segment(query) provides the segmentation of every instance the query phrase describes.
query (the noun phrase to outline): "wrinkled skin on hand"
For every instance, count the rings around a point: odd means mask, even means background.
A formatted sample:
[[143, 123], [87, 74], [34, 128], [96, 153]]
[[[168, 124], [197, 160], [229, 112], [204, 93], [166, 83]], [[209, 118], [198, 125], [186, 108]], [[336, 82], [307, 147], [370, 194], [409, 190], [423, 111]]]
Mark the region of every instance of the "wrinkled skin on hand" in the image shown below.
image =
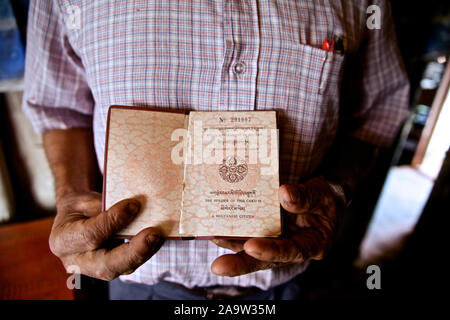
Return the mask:
[[140, 210], [140, 203], [134, 199], [126, 199], [119, 202], [106, 211], [101, 211], [102, 204], [101, 195], [95, 192], [73, 192], [58, 198], [57, 213], [52, 229], [49, 240], [50, 249], [62, 262], [67, 270], [69, 266], [77, 265], [83, 274], [96, 278], [109, 281], [123, 274], [129, 274], [149, 259], [160, 247], [162, 243], [158, 230], [154, 228], [146, 228], [133, 237], [130, 242], [122, 244], [114, 248], [110, 249], [105, 246], [112, 236], [119, 231], [134, 219]]
[[257, 271], [294, 263], [300, 263], [310, 259], [319, 260], [323, 258], [331, 248], [336, 232], [339, 214], [342, 210], [342, 204], [325, 179], [320, 177], [311, 179], [304, 184], [292, 185], [282, 185], [279, 189], [279, 199], [282, 206], [287, 212], [286, 231], [286, 237], [280, 239], [254, 238], [245, 241], [217, 239], [211, 240], [217, 245], [234, 251], [235, 253], [220, 256], [214, 261], [211, 268], [214, 274], [226, 276], [238, 276]]

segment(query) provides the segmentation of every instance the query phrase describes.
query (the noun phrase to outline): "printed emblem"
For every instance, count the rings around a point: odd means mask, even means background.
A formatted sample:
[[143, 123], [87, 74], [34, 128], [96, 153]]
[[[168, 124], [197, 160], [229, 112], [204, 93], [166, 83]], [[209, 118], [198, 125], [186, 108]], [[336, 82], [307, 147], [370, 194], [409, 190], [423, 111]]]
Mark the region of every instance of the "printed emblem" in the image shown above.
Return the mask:
[[229, 157], [224, 159], [222, 164], [219, 167], [219, 173], [223, 180], [230, 183], [234, 183], [242, 181], [247, 174], [248, 170], [247, 165], [245, 161], [239, 158], [233, 157]]

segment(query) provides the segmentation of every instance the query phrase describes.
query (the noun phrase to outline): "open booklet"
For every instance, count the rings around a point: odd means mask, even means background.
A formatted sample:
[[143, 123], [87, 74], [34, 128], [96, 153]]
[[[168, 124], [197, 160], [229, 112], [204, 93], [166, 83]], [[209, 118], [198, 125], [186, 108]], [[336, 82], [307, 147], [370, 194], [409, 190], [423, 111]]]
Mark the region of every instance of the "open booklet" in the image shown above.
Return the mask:
[[187, 114], [181, 112], [137, 107], [111, 106], [109, 110], [106, 136], [103, 197], [104, 211], [123, 198], [136, 197], [141, 201], [141, 211], [135, 220], [117, 235], [129, 238], [148, 226], [160, 228], [164, 237], [170, 239], [226, 237], [232, 238], [265, 237], [278, 237], [281, 233], [281, 217], [278, 196], [279, 181], [278, 168], [278, 137], [275, 111], [191, 112]]

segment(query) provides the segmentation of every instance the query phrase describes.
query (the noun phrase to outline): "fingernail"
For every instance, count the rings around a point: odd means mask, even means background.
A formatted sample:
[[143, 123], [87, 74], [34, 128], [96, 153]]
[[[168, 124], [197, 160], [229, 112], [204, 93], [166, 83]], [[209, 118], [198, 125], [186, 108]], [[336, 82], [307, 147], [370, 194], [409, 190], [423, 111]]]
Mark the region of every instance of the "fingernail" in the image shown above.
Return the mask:
[[283, 203], [288, 204], [292, 202], [292, 199], [291, 194], [289, 189], [287, 189], [283, 196]]
[[128, 203], [126, 209], [129, 214], [134, 214], [138, 212], [139, 208], [139, 203], [135, 201], [133, 201]]
[[284, 203], [289, 203], [293, 204], [297, 202], [297, 200], [294, 196], [294, 191], [292, 186], [288, 186], [284, 195], [283, 198]]

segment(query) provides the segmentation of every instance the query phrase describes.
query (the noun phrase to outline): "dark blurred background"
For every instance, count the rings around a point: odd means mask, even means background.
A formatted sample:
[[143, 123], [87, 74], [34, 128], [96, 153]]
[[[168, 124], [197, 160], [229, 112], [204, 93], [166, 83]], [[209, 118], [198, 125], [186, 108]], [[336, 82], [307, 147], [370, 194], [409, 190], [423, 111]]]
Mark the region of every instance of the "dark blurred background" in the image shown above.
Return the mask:
[[[450, 212], [450, 156], [448, 152], [450, 141], [450, 100], [448, 96], [450, 81], [450, 66], [448, 62], [450, 50], [450, 1], [437, 1], [415, 2], [404, 0], [392, 0], [392, 7], [399, 45], [411, 83], [410, 114], [391, 149], [383, 151], [372, 174], [360, 189], [347, 213], [345, 226], [335, 248], [324, 261], [313, 262], [301, 279], [306, 300], [387, 300], [403, 298], [434, 298], [444, 286], [446, 261], [442, 247], [445, 235], [443, 217]], [[66, 299], [105, 298], [105, 283], [84, 278], [83, 290], [68, 290], [66, 286], [67, 275], [57, 259], [50, 254], [47, 241], [55, 209], [53, 185], [51, 174], [44, 155], [41, 138], [35, 134], [21, 111], [25, 47], [26, 18], [28, 0], [0, 0], [0, 299]], [[368, 290], [366, 283], [368, 276], [367, 267], [371, 265], [378, 265], [381, 271], [381, 290]]]

